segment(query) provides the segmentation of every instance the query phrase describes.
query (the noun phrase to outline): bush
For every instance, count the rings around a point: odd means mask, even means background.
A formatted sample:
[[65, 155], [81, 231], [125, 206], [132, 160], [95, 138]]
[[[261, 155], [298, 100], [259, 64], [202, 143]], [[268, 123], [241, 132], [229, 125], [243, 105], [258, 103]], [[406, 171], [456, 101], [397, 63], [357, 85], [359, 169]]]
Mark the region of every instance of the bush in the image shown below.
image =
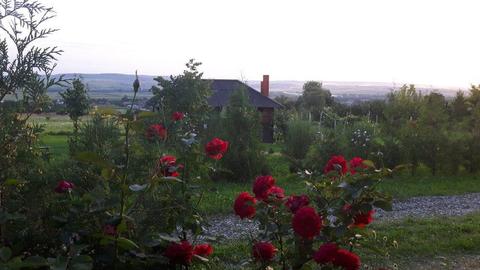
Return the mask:
[[222, 161], [222, 167], [231, 172], [231, 180], [249, 181], [252, 178], [260, 173], [265, 165], [265, 158], [261, 153], [262, 146], [260, 142], [260, 133], [261, 135], [259, 112], [249, 104], [248, 98], [244, 89], [240, 89], [231, 95], [229, 106], [226, 109], [225, 117], [223, 120], [223, 132], [224, 136], [230, 143], [229, 152]]
[[313, 127], [311, 123], [307, 121], [297, 120], [293, 120], [288, 122], [286, 135], [285, 140], [285, 153], [290, 157], [299, 160], [305, 159], [307, 153], [310, 146], [315, 140], [315, 136]]
[[316, 143], [311, 145], [307, 154], [305, 162], [306, 166], [311, 170], [321, 172], [323, 169], [323, 165], [334, 155], [338, 153], [347, 153], [347, 149], [349, 149], [349, 140], [345, 134], [340, 132], [335, 132], [335, 130], [326, 128], [328, 129], [322, 129], [319, 138]]

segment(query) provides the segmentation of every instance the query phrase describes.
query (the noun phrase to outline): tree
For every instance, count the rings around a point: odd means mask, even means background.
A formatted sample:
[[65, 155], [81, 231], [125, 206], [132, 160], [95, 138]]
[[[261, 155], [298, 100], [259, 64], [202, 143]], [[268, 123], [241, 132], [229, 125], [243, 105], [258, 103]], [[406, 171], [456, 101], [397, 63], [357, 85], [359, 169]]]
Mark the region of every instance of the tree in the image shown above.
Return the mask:
[[237, 180], [246, 181], [250, 181], [254, 176], [259, 175], [266, 162], [260, 152], [261, 148], [260, 137], [261, 132], [260, 125], [260, 119], [259, 112], [249, 103], [245, 88], [241, 88], [231, 95], [229, 104], [226, 109], [225, 117], [223, 120], [223, 129], [225, 134], [225, 138], [229, 143], [229, 151], [222, 161], [222, 165], [228, 170], [232, 172], [232, 176]]
[[418, 122], [420, 129], [420, 136], [419, 141], [421, 142], [420, 147], [422, 159], [427, 166], [431, 169], [432, 174], [435, 176], [444, 157], [442, 156], [445, 152], [447, 138], [446, 133], [446, 128], [448, 117], [446, 104], [447, 104], [443, 95], [437, 92], [433, 92], [424, 97], [424, 101], [422, 105], [420, 116]]
[[468, 163], [467, 167], [469, 171], [473, 173], [478, 171], [480, 168], [480, 85], [476, 86], [472, 84], [467, 100], [469, 115], [467, 119], [467, 131], [469, 135], [468, 150], [466, 154], [466, 159]]
[[65, 104], [67, 112], [74, 125], [74, 133], [77, 134], [78, 130], [78, 122], [81, 116], [86, 115], [89, 109], [89, 98], [87, 94], [87, 90], [85, 86], [79, 78], [73, 80], [71, 89], [70, 87], [64, 92], [60, 93], [61, 96]]
[[174, 76], [170, 76], [169, 80], [159, 77], [155, 78], [159, 85], [151, 88], [154, 96], [149, 103], [150, 106], [159, 108], [165, 117], [169, 117], [172, 113], [177, 111], [187, 113], [192, 124], [198, 128], [201, 125], [205, 122], [206, 115], [209, 110], [208, 101], [208, 97], [210, 94], [210, 86], [208, 81], [202, 79], [203, 73], [199, 72], [197, 68], [202, 64], [192, 59], [185, 64], [187, 68], [182, 75]]
[[321, 113], [326, 106], [331, 106], [333, 102], [333, 98], [329, 90], [323, 88], [322, 82], [313, 81], [309, 81], [304, 84], [302, 96], [299, 99], [299, 101], [303, 106], [311, 115], [312, 119], [319, 122]]
[[384, 111], [385, 121], [382, 127], [384, 148], [389, 152], [384, 153], [384, 158], [387, 166], [392, 166], [406, 162], [411, 163], [411, 173], [414, 174], [419, 163], [419, 153], [420, 145], [417, 122], [420, 112], [422, 101], [422, 97], [421, 93], [417, 91], [414, 85], [403, 85], [400, 89], [391, 92], [387, 97], [386, 107]]

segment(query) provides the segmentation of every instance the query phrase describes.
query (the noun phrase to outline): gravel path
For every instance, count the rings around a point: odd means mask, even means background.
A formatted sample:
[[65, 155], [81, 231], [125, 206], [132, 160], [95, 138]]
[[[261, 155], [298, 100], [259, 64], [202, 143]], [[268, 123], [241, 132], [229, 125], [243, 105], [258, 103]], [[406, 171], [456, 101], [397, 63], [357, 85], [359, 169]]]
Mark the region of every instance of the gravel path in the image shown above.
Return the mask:
[[[403, 219], [407, 217], [420, 218], [425, 218], [439, 216], [459, 216], [480, 210], [480, 193], [451, 196], [439, 196], [417, 197], [412, 198], [402, 201], [394, 201], [393, 206], [393, 211], [387, 212], [380, 209], [376, 211], [376, 219], [380, 221], [387, 221]], [[222, 239], [230, 239], [248, 238], [250, 234], [255, 235], [257, 232], [257, 223], [249, 220], [242, 220], [233, 215], [228, 215], [224, 216], [218, 216], [209, 218], [211, 226], [207, 230], [206, 234]]]

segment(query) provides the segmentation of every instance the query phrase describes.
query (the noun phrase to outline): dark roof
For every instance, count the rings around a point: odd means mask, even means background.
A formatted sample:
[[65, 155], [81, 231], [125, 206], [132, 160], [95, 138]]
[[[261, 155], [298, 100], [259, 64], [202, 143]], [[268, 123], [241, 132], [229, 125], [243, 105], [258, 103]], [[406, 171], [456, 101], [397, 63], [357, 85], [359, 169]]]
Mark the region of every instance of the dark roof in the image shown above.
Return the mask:
[[283, 107], [281, 104], [273, 100], [268, 97], [264, 96], [258, 91], [244, 83], [238, 80], [219, 80], [215, 79], [213, 80], [209, 80], [211, 83], [212, 94], [209, 98], [208, 102], [210, 106], [215, 107], [223, 107], [229, 104], [231, 94], [235, 91], [243, 88], [246, 89], [249, 99], [250, 103], [257, 108], [261, 107], [266, 108], [279, 108]]

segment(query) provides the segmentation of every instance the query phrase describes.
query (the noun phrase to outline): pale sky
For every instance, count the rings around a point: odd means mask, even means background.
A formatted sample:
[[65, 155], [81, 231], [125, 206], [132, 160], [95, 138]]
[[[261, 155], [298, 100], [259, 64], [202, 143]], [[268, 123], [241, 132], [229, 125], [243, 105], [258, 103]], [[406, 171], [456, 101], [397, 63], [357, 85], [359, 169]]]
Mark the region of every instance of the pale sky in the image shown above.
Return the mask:
[[65, 51], [59, 60], [57, 73], [133, 73], [137, 68], [140, 74], [157, 75], [179, 74], [184, 68], [184, 63], [191, 57], [203, 62], [202, 70], [207, 78], [228, 78], [252, 80], [260, 80], [262, 74], [270, 74], [272, 80], [372, 81], [400, 83], [404, 82], [443, 86], [467, 87], [473, 83], [480, 84], [480, 22], [479, 17], [480, 1], [452, 0], [345, 0], [315, 1], [299, 0], [293, 1], [271, 0], [177, 0], [165, 1], [143, 0], [43, 0], [42, 2], [52, 5], [58, 14], [52, 23], [61, 30], [45, 41], [57, 45]]

